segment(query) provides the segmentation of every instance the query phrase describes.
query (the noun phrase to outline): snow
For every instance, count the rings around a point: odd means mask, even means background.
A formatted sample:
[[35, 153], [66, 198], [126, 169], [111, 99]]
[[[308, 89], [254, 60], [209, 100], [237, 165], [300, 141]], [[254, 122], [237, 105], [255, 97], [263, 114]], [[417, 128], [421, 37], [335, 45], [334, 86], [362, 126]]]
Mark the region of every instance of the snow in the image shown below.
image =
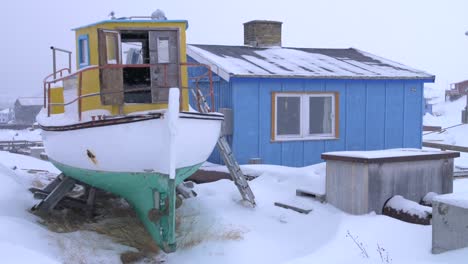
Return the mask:
[[[461, 111], [466, 107], [466, 95], [452, 102], [442, 100], [442, 102], [434, 105], [433, 110], [434, 115], [426, 114], [424, 117], [424, 125], [440, 126], [444, 129], [440, 132], [423, 132], [423, 141], [468, 147], [468, 139], [467, 134], [468, 128], [468, 124], [461, 124]], [[461, 152], [459, 157], [454, 160], [456, 170], [468, 170], [468, 153]]]
[[461, 111], [465, 108], [466, 104], [466, 96], [464, 96], [452, 102], [448, 101], [447, 102], [443, 101], [437, 104], [433, 104], [433, 115], [427, 114], [424, 117], [424, 125], [433, 125], [440, 126], [444, 128], [456, 125], [461, 123]]
[[62, 234], [52, 232], [39, 223], [39, 219], [27, 211], [37, 202], [33, 199], [32, 195], [27, 189], [36, 181], [45, 181], [39, 174], [30, 174], [28, 169], [43, 170], [55, 173], [60, 173], [51, 163], [26, 156], [0, 151], [0, 245], [3, 263], [119, 263], [119, 253], [132, 249], [115, 243], [107, 237], [95, 233], [82, 231]]
[[400, 195], [397, 195], [393, 197], [386, 203], [386, 206], [388, 206], [398, 211], [401, 211], [409, 214], [418, 216], [420, 218], [425, 218], [429, 215], [432, 214], [432, 208], [430, 207], [425, 206], [421, 205], [420, 204], [410, 200], [405, 199], [405, 198]]
[[[463, 263], [468, 253], [468, 248], [437, 255], [431, 255], [431, 227], [405, 223], [382, 215], [370, 214], [359, 216], [353, 216], [342, 212], [330, 205], [295, 195], [295, 189], [306, 187], [324, 189], [325, 163], [302, 168], [292, 168], [269, 165], [243, 165], [242, 170], [260, 175], [249, 184], [256, 196], [257, 208], [246, 208], [239, 203], [240, 195], [232, 181], [224, 180], [195, 186], [198, 197], [185, 200], [177, 212], [181, 220], [178, 236], [178, 251], [165, 256], [166, 263], [237, 263], [388, 263], [419, 263]], [[2, 250], [2, 260], [7, 263], [119, 263], [119, 254], [129, 248], [112, 242], [109, 237], [86, 231], [67, 233], [53, 233], [37, 223], [38, 219], [26, 211], [35, 203], [27, 189], [35, 178], [22, 169], [36, 168], [58, 173], [50, 163], [29, 157], [0, 151], [0, 246]], [[314, 211], [307, 215], [274, 206], [273, 202], [281, 202]], [[468, 179], [454, 181], [456, 192], [468, 192]], [[203, 169], [222, 170], [220, 166], [206, 163]]]
[[364, 77], [370, 78], [374, 77], [381, 78], [433, 78], [430, 74], [403, 65], [356, 49], [349, 49], [348, 52], [357, 53], [356, 57], [362, 56], [367, 59], [353, 59], [346, 57], [334, 57], [320, 53], [319, 51], [290, 48], [284, 48], [278, 47], [263, 49], [252, 49], [253, 57], [244, 46], [235, 47], [229, 46], [227, 48], [239, 53], [237, 57], [226, 55], [218, 55], [209, 51], [209, 46], [199, 45], [188, 45], [188, 54], [204, 63], [212, 63], [226, 73], [220, 76], [226, 79], [229, 75], [250, 76], [294, 76], [317, 77], [345, 77], [349, 78]]
[[42, 140], [41, 135], [42, 130], [40, 129], [31, 130], [27, 129], [21, 130], [1, 129], [0, 130], [0, 141], [22, 140], [31, 141], [40, 141]]
[[407, 149], [389, 149], [385, 150], [365, 151], [345, 151], [327, 152], [322, 154], [326, 155], [348, 157], [368, 159], [388, 158], [397, 157], [417, 156], [426, 155], [426, 156], [435, 155], [443, 153], [447, 153], [447, 151], [443, 152], [435, 150], [426, 150], [406, 148]]
[[170, 88], [169, 92], [167, 116], [166, 121], [167, 119], [169, 134], [169, 151], [168, 149], [169, 155], [169, 175], [170, 179], [175, 179], [176, 173], [176, 157], [177, 143], [176, 139], [178, 126], [179, 114], [179, 103], [180, 93], [178, 88]]
[[461, 192], [457, 193], [454, 193], [441, 195], [435, 196], [433, 200], [438, 202], [442, 202], [448, 204], [468, 209], [468, 192]]

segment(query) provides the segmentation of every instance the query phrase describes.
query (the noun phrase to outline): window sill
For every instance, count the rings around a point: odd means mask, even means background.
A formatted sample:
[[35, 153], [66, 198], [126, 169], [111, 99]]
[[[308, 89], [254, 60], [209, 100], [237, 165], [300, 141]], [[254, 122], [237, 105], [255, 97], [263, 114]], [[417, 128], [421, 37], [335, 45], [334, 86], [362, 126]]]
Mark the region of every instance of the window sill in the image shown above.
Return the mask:
[[271, 139], [270, 142], [273, 143], [285, 142], [294, 141], [315, 141], [334, 140], [338, 140], [341, 138], [333, 136], [327, 137], [323, 136], [325, 137], [311, 137], [293, 138], [279, 138]]

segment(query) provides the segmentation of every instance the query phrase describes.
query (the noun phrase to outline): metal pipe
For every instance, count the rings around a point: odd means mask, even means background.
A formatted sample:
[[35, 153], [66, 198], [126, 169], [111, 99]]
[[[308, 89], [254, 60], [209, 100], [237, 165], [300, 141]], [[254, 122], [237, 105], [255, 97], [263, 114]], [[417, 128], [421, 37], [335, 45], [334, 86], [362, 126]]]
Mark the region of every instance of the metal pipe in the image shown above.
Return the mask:
[[48, 83], [47, 99], [48, 103], [47, 110], [47, 116], [50, 117], [50, 111], [51, 113], [50, 106], [51, 101], [50, 103], [51, 87], [51, 83]]
[[209, 84], [210, 88], [209, 86], [210, 91], [211, 103], [211, 112], [213, 112], [215, 111], [214, 98], [213, 84], [212, 79], [212, 72], [210, 67], [208, 67]]
[[70, 53], [72, 52], [68, 53], [68, 63], [69, 61], [68, 73], [71, 74], [71, 67], [72, 55], [71, 57], [72, 53]]
[[50, 49], [52, 50], [53, 56], [53, 75], [55, 80], [56, 78], [56, 51], [58, 51], [63, 52], [68, 54], [68, 69], [69, 75], [71, 72], [71, 58], [72, 52], [64, 49], [53, 47], [55, 46], [51, 46]]
[[53, 76], [55, 80], [56, 78], [56, 55], [54, 47], [51, 47], [53, 55]]
[[46, 93], [47, 91], [46, 84], [44, 81], [43, 86], [43, 108], [46, 108]]
[[71, 54], [72, 52], [68, 50], [63, 49], [54, 47], [54, 46], [49, 47], [54, 50], [62, 52]]

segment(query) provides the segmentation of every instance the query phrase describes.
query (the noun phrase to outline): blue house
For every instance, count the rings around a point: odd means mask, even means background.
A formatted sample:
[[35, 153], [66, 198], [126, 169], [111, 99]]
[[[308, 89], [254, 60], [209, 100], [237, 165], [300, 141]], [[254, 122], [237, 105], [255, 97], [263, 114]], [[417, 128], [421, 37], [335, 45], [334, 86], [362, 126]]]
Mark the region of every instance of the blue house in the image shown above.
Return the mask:
[[[423, 85], [427, 82], [434, 82], [435, 76], [354, 48], [342, 49], [285, 48], [281, 46], [281, 22], [256, 20], [244, 24], [244, 46], [204, 45], [187, 45], [188, 61], [202, 63], [210, 66], [213, 74], [215, 100], [215, 109], [229, 114], [226, 119], [226, 127], [233, 127], [224, 132], [228, 137], [235, 155], [240, 165], [260, 159], [264, 163], [291, 166], [305, 166], [323, 161], [319, 158], [323, 152], [350, 150], [371, 150], [395, 148], [422, 148]], [[219, 153], [215, 151], [208, 161], [222, 163]], [[201, 74], [192, 69], [188, 74], [195, 76]]]

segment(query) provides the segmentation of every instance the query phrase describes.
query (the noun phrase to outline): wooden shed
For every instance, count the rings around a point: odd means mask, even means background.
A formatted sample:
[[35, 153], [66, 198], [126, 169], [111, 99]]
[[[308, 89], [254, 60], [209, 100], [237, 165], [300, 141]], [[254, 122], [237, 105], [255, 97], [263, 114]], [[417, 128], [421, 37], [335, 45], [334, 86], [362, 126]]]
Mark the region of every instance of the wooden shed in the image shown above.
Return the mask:
[[[244, 24], [245, 37], [243, 46], [203, 45], [189, 45], [187, 50], [188, 60], [210, 65], [214, 76], [215, 106], [216, 110], [232, 113], [232, 120], [226, 117], [227, 127], [232, 127], [232, 131], [225, 131], [229, 136], [233, 151], [239, 162], [243, 164], [259, 160], [264, 163], [292, 166], [303, 166], [321, 162], [322, 152], [349, 150], [373, 150], [395, 148], [420, 148], [422, 143], [423, 87], [425, 82], [434, 82], [435, 76], [354, 48], [342, 49], [289, 48], [281, 46], [281, 35], [273, 38], [272, 35], [281, 34], [281, 23], [272, 21], [252, 21]], [[216, 163], [222, 163], [219, 154], [215, 151], [209, 160]], [[199, 72], [192, 71], [188, 74], [199, 75]]]

